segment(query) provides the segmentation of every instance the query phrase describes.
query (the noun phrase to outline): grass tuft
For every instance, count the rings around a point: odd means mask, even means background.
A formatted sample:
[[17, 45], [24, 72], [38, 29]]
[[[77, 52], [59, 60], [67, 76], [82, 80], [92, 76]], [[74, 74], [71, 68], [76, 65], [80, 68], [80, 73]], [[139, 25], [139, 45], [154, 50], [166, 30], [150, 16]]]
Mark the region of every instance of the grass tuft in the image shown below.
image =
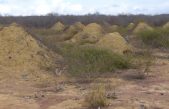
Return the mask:
[[86, 102], [89, 106], [89, 107], [94, 108], [104, 107], [108, 105], [108, 100], [106, 96], [106, 90], [104, 85], [97, 85], [94, 87], [93, 88], [86, 96], [85, 100]]

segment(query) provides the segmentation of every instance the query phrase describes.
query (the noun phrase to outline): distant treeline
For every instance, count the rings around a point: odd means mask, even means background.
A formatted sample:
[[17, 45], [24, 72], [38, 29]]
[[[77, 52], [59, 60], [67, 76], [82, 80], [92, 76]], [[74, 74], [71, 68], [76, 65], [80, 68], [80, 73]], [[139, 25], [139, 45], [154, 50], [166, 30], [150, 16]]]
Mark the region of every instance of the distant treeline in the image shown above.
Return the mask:
[[52, 25], [58, 21], [60, 21], [65, 24], [68, 25], [72, 24], [76, 22], [82, 22], [83, 24], [87, 24], [93, 22], [95, 22], [101, 24], [109, 24], [114, 25], [112, 24], [118, 25], [125, 26], [132, 22], [135, 23], [137, 23], [141, 21], [144, 21], [153, 26], [160, 26], [164, 24], [169, 21], [169, 14], [153, 15], [119, 15], [117, 16], [109, 15], [91, 14], [78, 16], [72, 15], [59, 15], [49, 14], [45, 16], [16, 16], [18, 17], [10, 16], [0, 16], [0, 24], [11, 24], [9, 23], [15, 22], [24, 26], [28, 27], [45, 28], [51, 27]]

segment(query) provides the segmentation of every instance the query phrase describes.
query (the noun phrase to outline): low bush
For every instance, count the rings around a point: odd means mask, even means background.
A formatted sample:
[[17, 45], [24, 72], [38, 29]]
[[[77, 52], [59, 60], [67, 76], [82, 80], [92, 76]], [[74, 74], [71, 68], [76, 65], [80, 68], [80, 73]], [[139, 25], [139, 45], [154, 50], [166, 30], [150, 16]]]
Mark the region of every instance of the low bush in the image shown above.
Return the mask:
[[161, 47], [165, 48], [169, 48], [169, 30], [160, 28], [159, 28], [152, 30], [142, 31], [137, 34], [141, 40], [144, 44], [155, 48], [161, 48]]
[[117, 69], [126, 69], [130, 67], [131, 65], [131, 58], [130, 58], [127, 56], [117, 54], [113, 53], [112, 52], [108, 50], [100, 49], [93, 47], [85, 46], [81, 47], [72, 45], [67, 45], [63, 47], [62, 47], [60, 51], [60, 52], [63, 56], [68, 66], [68, 70], [71, 74], [75, 75], [79, 75], [83, 76], [83, 74], [87, 74], [94, 75], [97, 73], [100, 73], [111, 72]]

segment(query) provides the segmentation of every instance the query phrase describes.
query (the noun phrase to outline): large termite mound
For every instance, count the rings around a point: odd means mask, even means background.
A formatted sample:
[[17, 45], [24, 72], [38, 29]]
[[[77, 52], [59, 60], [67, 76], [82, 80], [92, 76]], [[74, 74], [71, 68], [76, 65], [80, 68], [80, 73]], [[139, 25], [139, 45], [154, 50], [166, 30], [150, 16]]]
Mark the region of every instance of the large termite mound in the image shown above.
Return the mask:
[[150, 31], [154, 29], [153, 28], [147, 24], [143, 22], [140, 22], [136, 27], [133, 32], [135, 34], [136, 34], [142, 31], [148, 31], [146, 30]]
[[115, 33], [109, 33], [105, 35], [105, 36], [100, 39], [98, 43], [96, 43], [96, 47], [97, 46], [101, 48], [108, 49], [116, 53], [118, 53], [122, 54], [126, 52], [131, 52], [132, 50], [132, 48], [127, 42], [118, 32], [113, 32]]
[[60, 22], [58, 22], [52, 26], [51, 29], [57, 32], [63, 32], [65, 28], [65, 25]]
[[38, 42], [28, 33], [20, 26], [16, 24], [11, 24], [10, 26], [2, 28], [0, 32], [0, 45], [1, 43], [0, 50], [0, 66], [6, 67], [9, 69], [13, 69], [24, 70], [41, 68], [46, 67], [44, 68], [54, 65], [54, 62], [52, 58], [55, 57], [55, 54], [50, 51], [44, 46], [42, 45]]
[[104, 30], [103, 29], [100, 25], [95, 23], [90, 23], [92, 24], [88, 24], [86, 27], [84, 27], [83, 31], [78, 33], [71, 39], [72, 41], [73, 42], [82, 44], [85, 43], [95, 43], [99, 41], [99, 40], [103, 35]]

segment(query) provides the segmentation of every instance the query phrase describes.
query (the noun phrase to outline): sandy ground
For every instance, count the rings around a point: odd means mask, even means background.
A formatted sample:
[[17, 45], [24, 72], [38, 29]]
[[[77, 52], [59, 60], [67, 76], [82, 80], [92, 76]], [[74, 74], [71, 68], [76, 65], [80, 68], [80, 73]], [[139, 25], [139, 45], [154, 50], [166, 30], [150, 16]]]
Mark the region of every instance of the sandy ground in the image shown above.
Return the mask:
[[[84, 97], [88, 89], [91, 85], [91, 83], [84, 83], [72, 82], [65, 79], [59, 79], [65, 77], [56, 77], [55, 79], [59, 81], [55, 84], [45, 87], [39, 87], [36, 81], [27, 77], [21, 73], [17, 74], [16, 78], [11, 72], [6, 73], [6, 75], [2, 75], [2, 71], [0, 71], [1, 74], [0, 81], [0, 109], [87, 109], [84, 103]], [[169, 60], [165, 58], [166, 54], [161, 53], [157, 54], [160, 58], [157, 59], [155, 63], [151, 68], [151, 71], [148, 77], [142, 80], [132, 78], [132, 76], [139, 71], [131, 69], [132, 70], [119, 71], [114, 75], [109, 77], [101, 78], [100, 81], [108, 81], [113, 84], [117, 84], [115, 88], [116, 99], [110, 99], [109, 106], [105, 109], [169, 109]]]

